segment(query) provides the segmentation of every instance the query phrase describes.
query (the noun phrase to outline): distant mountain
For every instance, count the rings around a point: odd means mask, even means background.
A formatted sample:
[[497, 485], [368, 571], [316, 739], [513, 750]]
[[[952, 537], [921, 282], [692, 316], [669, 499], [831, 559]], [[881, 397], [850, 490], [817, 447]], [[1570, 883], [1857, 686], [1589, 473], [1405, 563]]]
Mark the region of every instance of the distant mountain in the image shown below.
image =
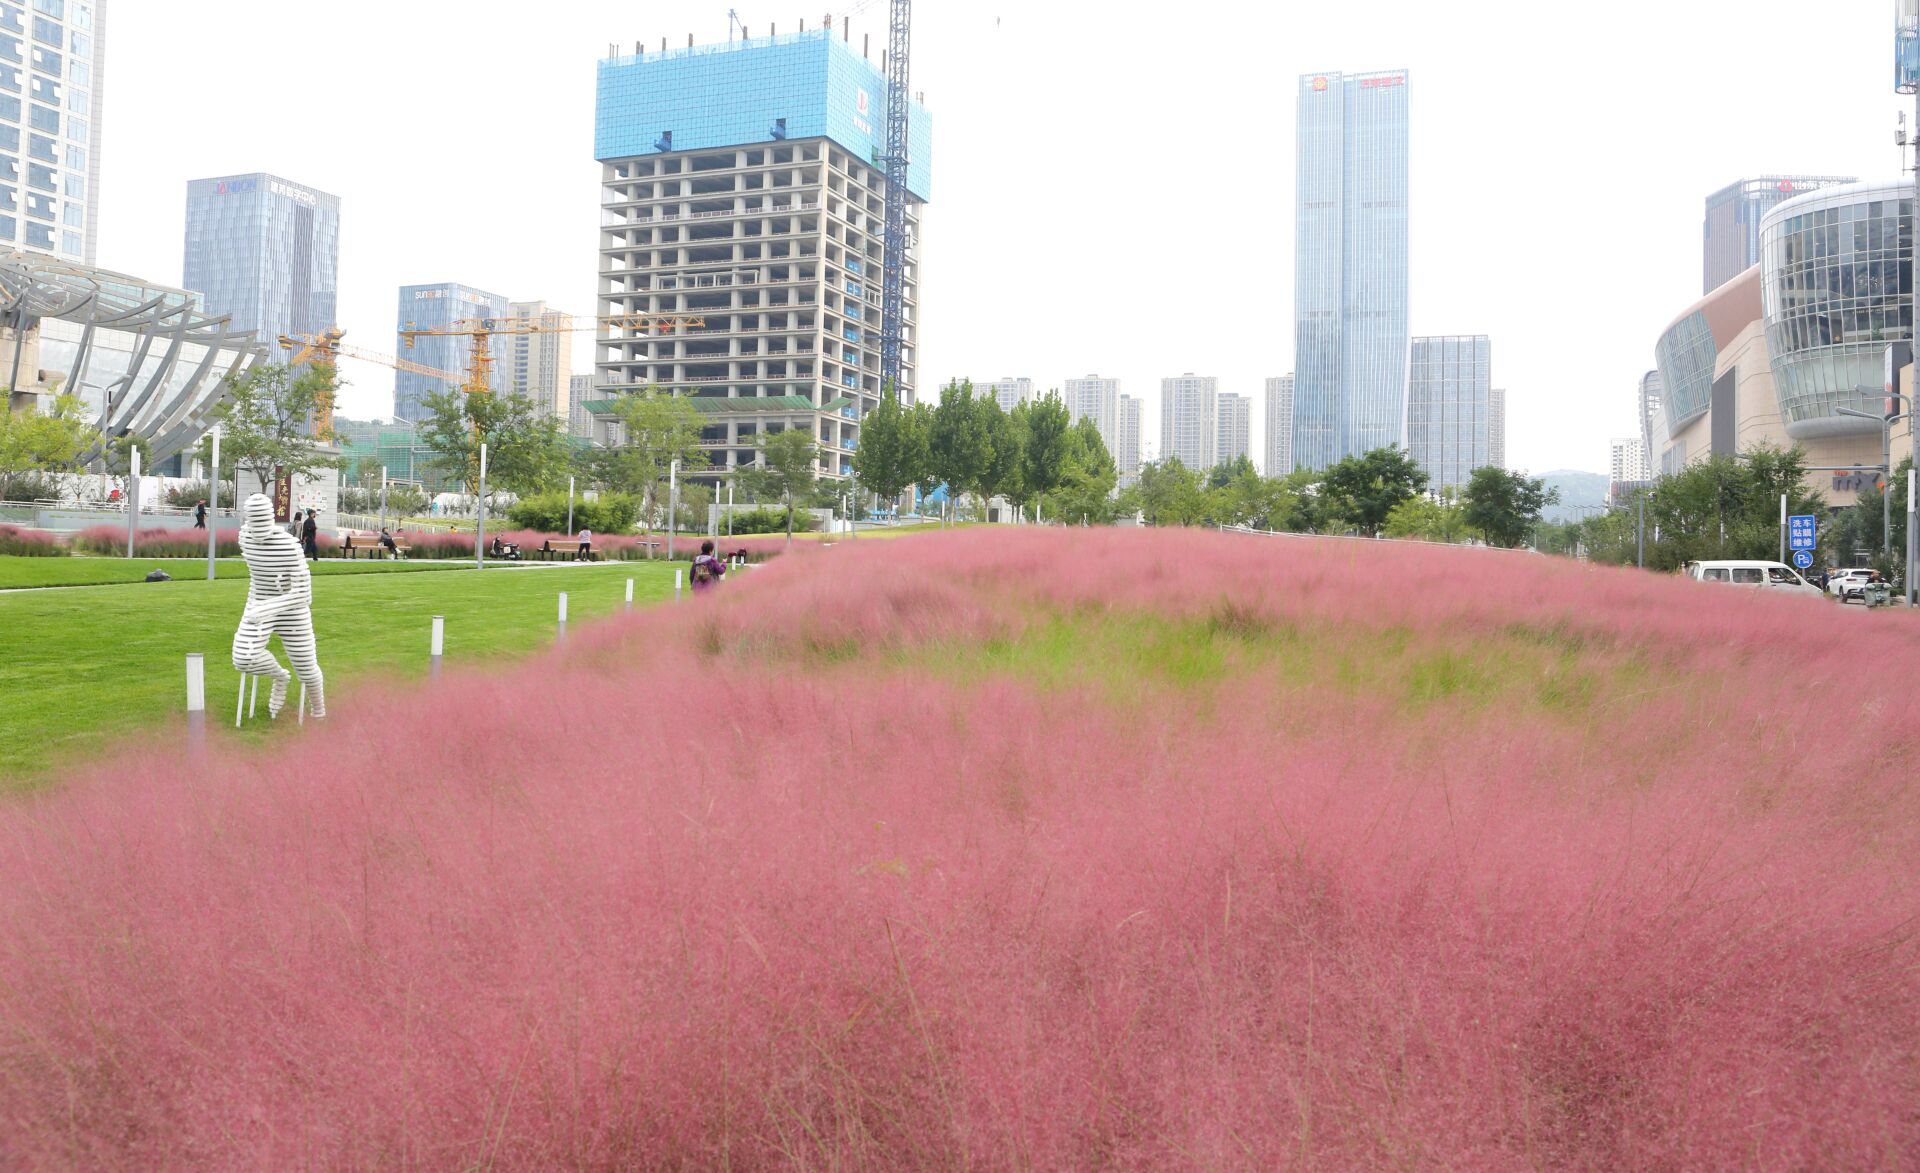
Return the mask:
[[1577, 470], [1561, 469], [1535, 475], [1548, 487], [1559, 489], [1560, 503], [1543, 511], [1543, 518], [1548, 521], [1563, 522], [1593, 515], [1593, 507], [1604, 507], [1607, 503], [1610, 479], [1607, 475]]

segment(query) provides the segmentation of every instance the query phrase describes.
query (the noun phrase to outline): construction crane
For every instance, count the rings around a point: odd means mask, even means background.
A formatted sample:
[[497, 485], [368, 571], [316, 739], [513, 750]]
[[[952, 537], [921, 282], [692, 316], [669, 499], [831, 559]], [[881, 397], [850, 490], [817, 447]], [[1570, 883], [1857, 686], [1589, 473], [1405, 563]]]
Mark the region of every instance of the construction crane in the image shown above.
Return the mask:
[[[398, 370], [441, 379], [455, 385], [461, 384], [461, 375], [389, 355], [343, 344], [344, 329], [331, 327], [316, 334], [279, 335], [278, 345], [294, 352], [287, 365], [296, 366], [313, 362], [323, 362], [336, 367], [339, 358], [345, 356]], [[332, 409], [329, 405], [316, 416], [316, 430], [322, 434], [331, 431]]]
[[900, 382], [902, 359], [904, 302], [903, 290], [906, 255], [906, 187], [908, 163], [908, 70], [910, 39], [910, 0], [891, 0], [887, 70], [886, 147], [882, 157], [887, 179], [884, 209], [881, 372], [883, 388], [890, 388], [897, 399], [906, 402]]
[[494, 336], [609, 329], [624, 329], [638, 334], [654, 328], [664, 331], [682, 327], [703, 327], [706, 323], [704, 316], [672, 314], [620, 314], [590, 318], [549, 312], [536, 318], [494, 317], [461, 319], [442, 327], [420, 327], [411, 323], [399, 332], [407, 348], [411, 349], [419, 337], [467, 337], [469, 341], [468, 369], [464, 387], [469, 394], [484, 394], [490, 391], [493, 359], [490, 340]]

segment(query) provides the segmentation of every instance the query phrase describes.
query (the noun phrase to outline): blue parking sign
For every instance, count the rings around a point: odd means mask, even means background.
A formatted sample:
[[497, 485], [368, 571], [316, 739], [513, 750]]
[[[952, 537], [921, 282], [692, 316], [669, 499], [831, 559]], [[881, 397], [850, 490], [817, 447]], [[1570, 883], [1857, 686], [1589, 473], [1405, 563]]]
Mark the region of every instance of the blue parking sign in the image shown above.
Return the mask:
[[1810, 551], [1816, 547], [1816, 518], [1812, 515], [1795, 515], [1788, 518], [1788, 549], [1799, 551]]
[[1794, 566], [1801, 570], [1807, 570], [1812, 567], [1814, 559], [1812, 551], [1804, 549], [1793, 551], [1792, 559]]

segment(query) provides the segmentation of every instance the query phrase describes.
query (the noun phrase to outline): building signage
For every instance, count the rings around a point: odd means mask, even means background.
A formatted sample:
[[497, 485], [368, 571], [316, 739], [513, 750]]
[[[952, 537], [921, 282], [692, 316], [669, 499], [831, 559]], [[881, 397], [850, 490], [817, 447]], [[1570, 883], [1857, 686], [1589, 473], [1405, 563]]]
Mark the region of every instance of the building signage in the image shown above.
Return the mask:
[[1793, 550], [1813, 550], [1816, 544], [1816, 523], [1814, 515], [1795, 515], [1788, 518], [1788, 547]]
[[217, 181], [215, 193], [221, 195], [247, 193], [257, 190], [257, 179], [242, 179]]
[[485, 299], [467, 292], [442, 289], [426, 289], [414, 291], [414, 300], [433, 300], [450, 298], [471, 304], [483, 306], [487, 304]]
[[1375, 88], [1405, 85], [1405, 75], [1393, 75], [1384, 77], [1365, 78], [1360, 80], [1360, 87], [1365, 88]]
[[317, 197], [313, 192], [277, 181], [269, 180], [269, 190], [274, 194], [293, 199], [297, 202], [310, 206], [317, 206]]
[[1843, 492], [1857, 493], [1880, 487], [1880, 478], [1878, 473], [1835, 474], [1831, 479], [1831, 491], [1838, 493]]
[[1329, 86], [1329, 81], [1327, 77], [1323, 76], [1317, 76], [1313, 78], [1312, 85], [1313, 90], [1317, 92], [1323, 92], [1327, 90]]
[[275, 519], [279, 523], [286, 523], [291, 519], [292, 497], [292, 478], [291, 473], [275, 468], [272, 495]]

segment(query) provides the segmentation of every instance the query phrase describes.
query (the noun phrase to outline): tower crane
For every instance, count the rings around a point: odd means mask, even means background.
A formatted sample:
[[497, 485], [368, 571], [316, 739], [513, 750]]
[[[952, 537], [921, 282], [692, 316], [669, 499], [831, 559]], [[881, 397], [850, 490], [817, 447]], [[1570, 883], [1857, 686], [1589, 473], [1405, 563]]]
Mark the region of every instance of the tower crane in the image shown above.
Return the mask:
[[[337, 326], [315, 333], [282, 335], [277, 339], [280, 346], [294, 352], [287, 365], [296, 366], [313, 362], [323, 362], [336, 367], [338, 358], [345, 356], [398, 370], [441, 379], [458, 386], [462, 380], [460, 375], [389, 355], [341, 343], [345, 331]], [[316, 431], [324, 434], [331, 431], [332, 410], [329, 404], [315, 419]]]
[[470, 394], [484, 394], [490, 392], [493, 358], [490, 341], [493, 336], [609, 329], [643, 333], [651, 329], [664, 331], [684, 327], [703, 327], [706, 323], [705, 316], [673, 314], [626, 314], [580, 317], [559, 313], [548, 313], [536, 318], [493, 317], [460, 319], [447, 326], [422, 328], [411, 323], [399, 332], [407, 348], [411, 349], [419, 337], [453, 336], [469, 338], [468, 372], [463, 387]]
[[906, 188], [908, 161], [908, 67], [910, 43], [910, 0], [890, 0], [889, 42], [887, 64], [886, 143], [883, 158], [887, 181], [884, 207], [881, 374], [883, 387], [890, 387], [898, 400], [905, 401], [900, 383], [904, 323], [904, 267], [906, 259]]

